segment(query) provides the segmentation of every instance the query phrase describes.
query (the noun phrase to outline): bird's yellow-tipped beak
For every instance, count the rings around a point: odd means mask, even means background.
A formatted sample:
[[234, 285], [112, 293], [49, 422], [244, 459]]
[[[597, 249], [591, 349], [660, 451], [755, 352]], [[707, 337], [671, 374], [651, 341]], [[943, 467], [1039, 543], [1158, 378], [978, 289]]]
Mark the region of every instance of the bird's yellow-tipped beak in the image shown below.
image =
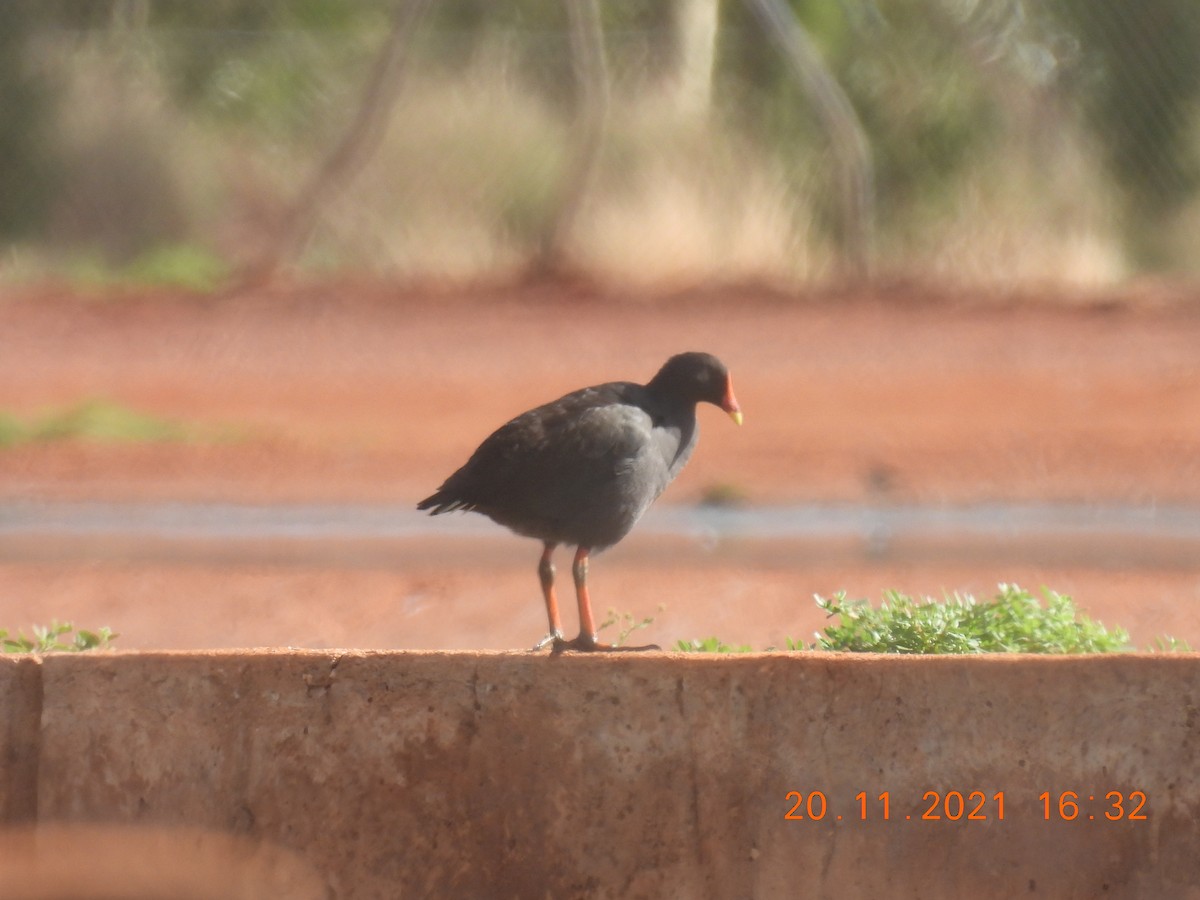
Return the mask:
[[735, 424], [740, 426], [743, 422], [743, 415], [739, 405], [733, 392], [732, 381], [732, 377], [727, 375], [727, 382], [725, 394], [721, 404], [721, 408], [728, 413]]

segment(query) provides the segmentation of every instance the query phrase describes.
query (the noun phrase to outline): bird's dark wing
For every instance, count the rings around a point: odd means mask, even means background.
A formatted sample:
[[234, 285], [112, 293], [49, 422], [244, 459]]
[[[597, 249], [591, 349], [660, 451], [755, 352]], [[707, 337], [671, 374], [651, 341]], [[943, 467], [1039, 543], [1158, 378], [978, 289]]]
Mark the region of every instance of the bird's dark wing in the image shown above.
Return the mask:
[[650, 442], [651, 417], [637, 402], [643, 389], [631, 383], [617, 382], [579, 390], [514, 418], [485, 439], [466, 464], [448, 478], [439, 491], [418, 506], [438, 512], [454, 509], [507, 510], [515, 515], [560, 516], [562, 509], [593, 495], [629, 467]]

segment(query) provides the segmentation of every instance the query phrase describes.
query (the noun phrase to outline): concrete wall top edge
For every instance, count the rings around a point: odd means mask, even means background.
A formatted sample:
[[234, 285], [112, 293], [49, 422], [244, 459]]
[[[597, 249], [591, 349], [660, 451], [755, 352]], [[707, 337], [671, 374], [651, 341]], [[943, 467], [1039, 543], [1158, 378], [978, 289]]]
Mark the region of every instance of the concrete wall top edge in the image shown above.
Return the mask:
[[74, 665], [96, 660], [179, 660], [284, 659], [307, 660], [356, 658], [411, 660], [482, 660], [541, 661], [560, 665], [585, 664], [635, 667], [668, 663], [690, 666], [735, 666], [741, 664], [802, 665], [812, 663], [852, 666], [888, 664], [918, 667], [926, 666], [977, 667], [1024, 665], [1085, 666], [1200, 665], [1200, 652], [1081, 654], [1042, 654], [998, 653], [938, 655], [858, 653], [817, 651], [736, 653], [732, 654], [668, 652], [564, 654], [558, 656], [521, 650], [417, 650], [265, 647], [197, 650], [160, 649], [152, 650], [108, 650], [83, 653], [21, 654], [0, 655], [0, 665], [58, 664], [68, 660]]

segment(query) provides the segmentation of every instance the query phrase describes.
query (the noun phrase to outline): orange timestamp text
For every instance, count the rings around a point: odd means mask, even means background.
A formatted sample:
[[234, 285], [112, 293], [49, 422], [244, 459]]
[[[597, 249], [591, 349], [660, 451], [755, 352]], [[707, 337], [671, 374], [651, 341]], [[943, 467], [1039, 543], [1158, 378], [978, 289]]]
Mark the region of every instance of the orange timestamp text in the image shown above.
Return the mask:
[[[791, 821], [867, 821], [871, 820], [964, 821], [969, 822], [1006, 821], [1006, 791], [925, 790], [913, 813], [894, 814], [891, 792], [870, 793], [861, 791], [854, 795], [852, 802], [840, 810], [834, 809], [825, 791], [786, 791], [784, 819]], [[1068, 791], [1044, 791], [1038, 796], [1044, 821], [1106, 820], [1111, 821], [1144, 821], [1148, 819], [1147, 794], [1142, 790], [1095, 792]]]

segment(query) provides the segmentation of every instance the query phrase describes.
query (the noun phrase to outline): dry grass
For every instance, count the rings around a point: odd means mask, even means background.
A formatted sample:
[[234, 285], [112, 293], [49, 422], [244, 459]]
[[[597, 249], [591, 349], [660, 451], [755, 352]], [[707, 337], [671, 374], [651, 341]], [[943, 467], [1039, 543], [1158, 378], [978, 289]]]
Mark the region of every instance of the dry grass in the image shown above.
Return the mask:
[[[476, 63], [455, 74], [410, 78], [378, 154], [347, 191], [326, 210], [299, 263], [310, 270], [355, 269], [412, 278], [465, 282], [510, 276], [525, 267], [552, 212], [569, 142], [564, 114], [527, 86], [500, 53], [482, 52]], [[0, 278], [64, 265], [64, 254], [96, 254], [125, 265], [166, 242], [191, 241], [235, 262], [253, 253], [272, 220], [319, 161], [322, 150], [311, 134], [337, 134], [327, 120], [306, 135], [307, 144], [281, 138], [277, 130], [188, 117], [173, 104], [151, 61], [115, 57], [104, 47], [84, 44], [48, 63], [62, 71], [61, 145], [71, 165], [68, 187], [54, 219], [50, 248], [9, 249], [0, 266]], [[646, 286], [754, 280], [791, 284], [819, 279], [832, 269], [833, 249], [815, 211], [832, 190], [822, 161], [785, 159], [731, 132], [718, 119], [688, 118], [671, 105], [670, 94], [631, 82], [616, 94], [599, 178], [569, 244], [579, 270], [613, 282]], [[1094, 152], [1071, 126], [1058, 123], [1051, 137], [1017, 134], [938, 197], [922, 198], [910, 217], [879, 236], [880, 268], [988, 285], [1030, 281], [1089, 286], [1110, 284], [1129, 275], [1112, 198]], [[346, 98], [355, 94], [343, 84], [330, 89], [330, 116], [347, 119]], [[1179, 214], [1180, 234], [1200, 216], [1200, 204]]]
[[[567, 124], [560, 114], [488, 57], [452, 79], [414, 79], [399, 103], [380, 152], [344, 198], [328, 211], [305, 257], [305, 265], [321, 268], [358, 268], [419, 279], [459, 282], [510, 276], [529, 262], [540, 226], [548, 220], [567, 149]], [[659, 286], [711, 281], [765, 280], [788, 285], [820, 278], [833, 269], [833, 248], [812, 211], [829, 192], [818, 161], [784, 161], [725, 129], [718, 120], [686, 121], [674, 115], [661, 94], [616, 95], [598, 181], [569, 244], [574, 263], [581, 271], [618, 284]], [[972, 168], [945, 198], [931, 198], [911, 221], [880, 236], [881, 269], [920, 272], [972, 284], [1009, 284], [1026, 281], [1091, 286], [1113, 283], [1128, 275], [1111, 195], [1105, 192], [1097, 157], [1074, 131], [1061, 128], [1057, 137], [1036, 152], [1021, 148], [1019, 138]], [[806, 170], [803, 181], [787, 176], [787, 171]]]
[[[398, 106], [380, 152], [347, 196], [326, 217], [309, 259], [325, 258], [411, 277], [457, 281], [508, 275], [520, 269], [532, 254], [541, 227], [551, 216], [555, 191], [564, 168], [567, 139], [566, 123], [532, 93], [497, 75], [493, 67], [478, 65], [454, 81], [416, 81]], [[569, 244], [573, 262], [582, 271], [619, 283], [654, 284], [753, 278], [800, 279], [814, 275], [820, 242], [810, 236], [803, 203], [768, 157], [713, 129], [698, 132], [695, 123], [673, 121], [656, 99], [618, 98], [597, 183]]]
[[210, 139], [171, 102], [168, 91], [149, 61], [135, 56], [114, 54], [105, 46], [84, 44], [67, 52], [65, 47], [56, 66], [61, 100], [57, 108], [57, 150], [66, 162], [66, 182], [52, 215], [49, 243], [53, 250], [68, 254], [99, 254], [111, 262], [126, 263], [158, 244], [201, 238], [209, 220], [214, 190], [219, 190], [207, 157]]
[[458, 281], [506, 274], [521, 266], [540, 223], [550, 214], [550, 196], [562, 167], [564, 125], [537, 98], [514, 90], [491, 72], [475, 68], [455, 80], [415, 80], [394, 111], [388, 132], [375, 158], [347, 194], [323, 218], [318, 250], [343, 264], [410, 276]]
[[761, 280], [788, 283], [811, 280], [830, 266], [830, 249], [813, 224], [808, 198], [789, 183], [779, 161], [722, 128], [718, 121], [682, 117], [668, 105], [669, 97], [627, 98], [613, 119], [612, 151], [606, 157], [603, 172], [574, 237], [572, 251], [582, 267], [608, 281], [651, 287], [696, 282]]
[[1098, 157], [1089, 151], [1080, 135], [1064, 128], [1045, 156], [1013, 147], [1003, 148], [970, 170], [955, 192], [949, 212], [918, 231], [910, 259], [917, 270], [962, 282], [987, 284], [1052, 283], [1083, 287], [1097, 287], [1115, 283], [1130, 274], [1120, 240], [1116, 212], [1116, 196], [1104, 189]]

